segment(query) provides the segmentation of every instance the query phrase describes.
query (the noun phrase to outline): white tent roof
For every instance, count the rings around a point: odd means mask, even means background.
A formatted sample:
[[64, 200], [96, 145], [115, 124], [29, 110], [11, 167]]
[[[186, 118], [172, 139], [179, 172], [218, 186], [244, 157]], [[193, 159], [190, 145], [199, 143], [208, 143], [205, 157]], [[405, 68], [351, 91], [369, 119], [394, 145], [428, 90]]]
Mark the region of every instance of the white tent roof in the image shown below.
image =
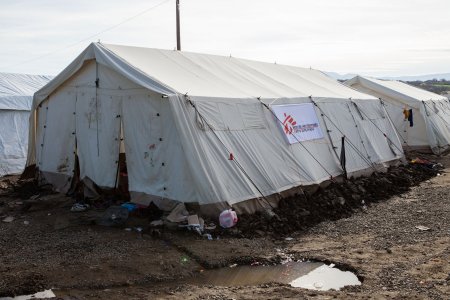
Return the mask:
[[5, 110], [31, 110], [32, 97], [35, 92], [50, 81], [53, 78], [50, 76], [36, 75], [5, 73], [0, 73], [0, 109]]
[[392, 99], [395, 99], [411, 106], [414, 107], [416, 106], [418, 101], [446, 100], [446, 96], [439, 95], [410, 85], [399, 81], [389, 80], [383, 80], [367, 77], [357, 76], [345, 82], [346, 86], [353, 86], [357, 89], [357, 86], [361, 86], [366, 89], [372, 90], [385, 96]]
[[289, 66], [272, 63], [258, 62], [237, 58], [177, 51], [93, 43], [76, 58], [74, 62], [70, 65], [49, 84], [37, 93], [35, 105], [43, 100], [65, 81], [71, 77], [82, 65], [84, 61], [95, 58], [97, 62], [112, 68], [132, 81], [142, 86], [161, 93], [170, 94], [180, 93], [195, 96], [238, 98], [248, 98], [309, 97], [307, 96], [330, 98], [374, 99], [374, 97], [351, 89], [342, 84], [338, 84], [335, 80], [317, 70]]

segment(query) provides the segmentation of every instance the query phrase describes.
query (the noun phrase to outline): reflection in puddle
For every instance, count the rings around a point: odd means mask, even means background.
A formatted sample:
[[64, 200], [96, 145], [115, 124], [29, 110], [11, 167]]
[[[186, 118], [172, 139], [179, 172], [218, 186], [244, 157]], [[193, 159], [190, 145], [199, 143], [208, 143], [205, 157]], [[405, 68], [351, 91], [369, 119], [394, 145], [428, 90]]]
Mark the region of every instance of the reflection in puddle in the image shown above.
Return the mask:
[[52, 290], [46, 290], [42, 292], [38, 292], [34, 294], [28, 295], [24, 295], [12, 297], [0, 297], [0, 300], [20, 300], [39, 299], [52, 298], [56, 297]]
[[336, 268], [332, 265], [329, 266], [324, 264], [305, 275], [298, 278], [289, 283], [291, 286], [317, 290], [328, 290], [332, 289], [337, 290], [345, 286], [352, 285], [361, 285], [361, 283], [355, 274], [351, 272], [347, 271], [342, 271]]
[[294, 287], [298, 287], [310, 289], [321, 290], [338, 289], [348, 285], [359, 285], [361, 284], [356, 275], [350, 272], [344, 272], [331, 266], [316, 262], [289, 262], [283, 265], [267, 266], [239, 266], [232, 268], [225, 268], [206, 271], [202, 273], [197, 277], [192, 278], [189, 282], [191, 284], [199, 284], [223, 286], [235, 286], [256, 285], [274, 282], [289, 284]]

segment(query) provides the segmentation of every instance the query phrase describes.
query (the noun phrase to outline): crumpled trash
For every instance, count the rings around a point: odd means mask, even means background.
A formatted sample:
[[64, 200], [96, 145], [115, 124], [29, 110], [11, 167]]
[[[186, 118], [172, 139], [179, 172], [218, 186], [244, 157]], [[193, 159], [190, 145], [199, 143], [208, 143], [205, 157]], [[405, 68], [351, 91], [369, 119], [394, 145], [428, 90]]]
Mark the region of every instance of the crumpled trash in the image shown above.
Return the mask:
[[97, 222], [98, 225], [105, 226], [119, 226], [124, 224], [128, 218], [129, 217], [129, 213], [128, 209], [120, 206], [110, 206], [105, 212]]
[[236, 212], [231, 209], [230, 209], [222, 211], [219, 217], [219, 222], [221, 227], [226, 228], [230, 228], [237, 224], [238, 218]]
[[196, 231], [201, 236], [204, 229], [204, 221], [203, 219], [198, 217], [198, 215], [189, 215], [188, 217], [187, 215], [187, 220], [188, 224], [186, 225], [179, 225], [179, 227], [187, 228], [188, 230], [192, 230]]
[[124, 203], [120, 206], [126, 208], [127, 208], [129, 212], [131, 212], [137, 209], [137, 205], [133, 203], [129, 202], [125, 203]]
[[416, 225], [418, 226], [415, 226], [415, 228], [420, 230], [423, 231], [427, 231], [431, 230], [431, 228], [424, 226], [420, 225]]
[[184, 204], [185, 203], [179, 203], [170, 213], [167, 217], [167, 220], [174, 223], [178, 223], [181, 222], [186, 221], [189, 214]]
[[151, 222], [150, 225], [152, 227], [154, 227], [163, 226], [164, 224], [163, 220], [155, 220]]
[[13, 222], [15, 218], [11, 216], [7, 216], [9, 217], [4, 218], [2, 221], [6, 223], [9, 223]]
[[73, 212], [80, 212], [88, 210], [90, 206], [88, 205], [90, 204], [75, 203], [71, 208], [70, 210]]
[[434, 169], [441, 169], [445, 167], [440, 163], [432, 162], [428, 160], [419, 158], [418, 157], [416, 158], [411, 160], [411, 163], [414, 164], [418, 164], [423, 165], [429, 168]]

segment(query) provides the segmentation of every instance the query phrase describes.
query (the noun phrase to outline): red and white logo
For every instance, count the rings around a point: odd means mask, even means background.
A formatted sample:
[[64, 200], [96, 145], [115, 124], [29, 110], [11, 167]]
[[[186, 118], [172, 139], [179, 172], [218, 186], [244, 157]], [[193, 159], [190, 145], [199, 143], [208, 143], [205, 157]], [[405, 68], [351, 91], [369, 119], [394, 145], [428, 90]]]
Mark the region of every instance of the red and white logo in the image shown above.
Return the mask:
[[286, 115], [288, 114], [284, 113], [285, 119], [283, 122], [283, 127], [286, 135], [292, 134], [294, 127], [297, 123], [291, 115]]

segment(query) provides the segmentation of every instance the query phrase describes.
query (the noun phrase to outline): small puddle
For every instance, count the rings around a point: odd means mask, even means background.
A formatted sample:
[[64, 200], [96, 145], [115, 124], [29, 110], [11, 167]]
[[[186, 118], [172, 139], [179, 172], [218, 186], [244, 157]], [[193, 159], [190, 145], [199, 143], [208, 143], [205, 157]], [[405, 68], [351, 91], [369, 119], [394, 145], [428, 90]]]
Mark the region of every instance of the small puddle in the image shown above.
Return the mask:
[[256, 285], [272, 282], [287, 284], [296, 287], [323, 291], [333, 289], [338, 290], [344, 286], [353, 285], [360, 285], [361, 283], [354, 273], [347, 271], [342, 271], [334, 267], [334, 265], [328, 265], [318, 262], [289, 262], [285, 264], [270, 266], [239, 266], [205, 271], [198, 276], [190, 279], [188, 283], [199, 285], [235, 286]]

